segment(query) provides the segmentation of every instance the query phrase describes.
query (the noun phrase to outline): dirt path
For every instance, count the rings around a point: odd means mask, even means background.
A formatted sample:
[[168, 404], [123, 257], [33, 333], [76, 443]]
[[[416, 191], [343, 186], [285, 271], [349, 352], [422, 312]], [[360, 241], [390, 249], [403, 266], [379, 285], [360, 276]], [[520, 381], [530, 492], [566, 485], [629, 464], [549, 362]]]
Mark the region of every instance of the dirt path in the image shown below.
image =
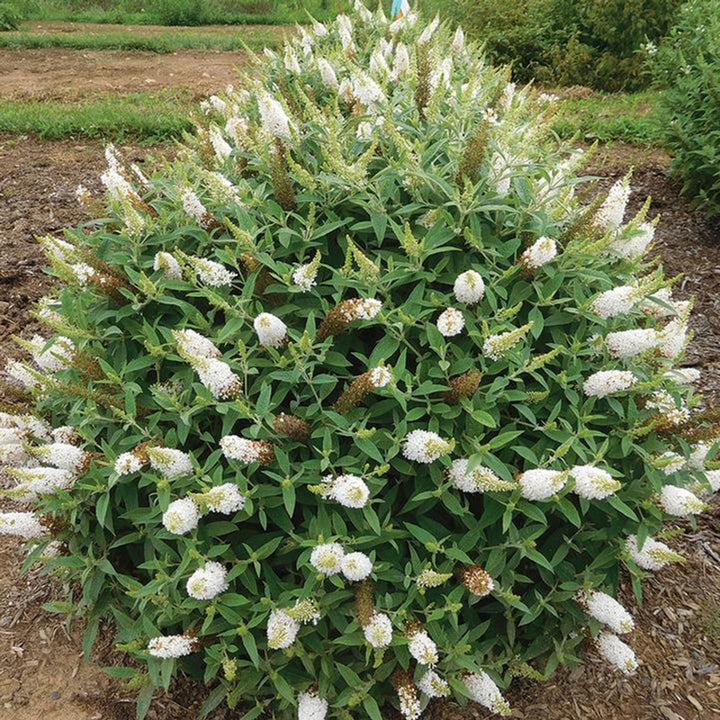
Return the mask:
[[[687, 527], [685, 535], [671, 544], [689, 558], [687, 564], [666, 569], [645, 585], [645, 605], [636, 610], [625, 587], [624, 597], [636, 616], [637, 628], [631, 639], [641, 663], [638, 673], [629, 679], [613, 674], [589, 646], [585, 665], [573, 673], [559, 673], [545, 685], [516, 680], [509, 696], [514, 708], [513, 718], [528, 720], [714, 720], [720, 715], [720, 509], [701, 516], [696, 530]], [[18, 568], [21, 557], [17, 543], [0, 538], [0, 719], [5, 720], [132, 720], [134, 712], [131, 695], [120, 690], [101, 673], [98, 665], [108, 663], [107, 654], [93, 666], [82, 663], [78, 627], [67, 633], [58, 617], [46, 614], [39, 606], [59, 593], [57, 587], [39, 575], [20, 576]], [[44, 263], [33, 237], [83, 220], [83, 213], [75, 201], [74, 188], [81, 182], [97, 193], [97, 176], [104, 165], [101, 143], [0, 138], [0, 359], [12, 351], [11, 332], [32, 333], [27, 314], [32, 302], [51, 287], [40, 271]], [[697, 215], [689, 213], [666, 173], [667, 158], [656, 153], [639, 155], [632, 148], [618, 146], [596, 159], [595, 171], [609, 176], [605, 184], [624, 174], [630, 164], [635, 164], [633, 208], [638, 206], [647, 194], [653, 194], [655, 211], [664, 214], [658, 233], [657, 249], [669, 273], [687, 272], [680, 294], [697, 294], [696, 338], [687, 361], [704, 367], [704, 384], [710, 395], [720, 398], [720, 358], [716, 355], [720, 340], [720, 238], [717, 229]], [[151, 712], [150, 720], [195, 720], [203, 690], [180, 682], [171, 695], [159, 699]], [[491, 717], [477, 710], [462, 713], [453, 704], [433, 706], [425, 720], [478, 720]], [[127, 160], [139, 161], [147, 154], [145, 149], [130, 146], [121, 148]], [[237, 715], [222, 713], [213, 720], [230, 720]], [[113, 639], [108, 632], [106, 651]]]
[[237, 69], [245, 64], [246, 56], [244, 52], [197, 51], [187, 50], [168, 54], [134, 51], [96, 50], [71, 50], [63, 48], [39, 49], [0, 49], [0, 99], [73, 100], [89, 95], [106, 94], [125, 94], [163, 89], [181, 89], [191, 92], [193, 97], [202, 97], [224, 89], [228, 83], [236, 83], [238, 76]]

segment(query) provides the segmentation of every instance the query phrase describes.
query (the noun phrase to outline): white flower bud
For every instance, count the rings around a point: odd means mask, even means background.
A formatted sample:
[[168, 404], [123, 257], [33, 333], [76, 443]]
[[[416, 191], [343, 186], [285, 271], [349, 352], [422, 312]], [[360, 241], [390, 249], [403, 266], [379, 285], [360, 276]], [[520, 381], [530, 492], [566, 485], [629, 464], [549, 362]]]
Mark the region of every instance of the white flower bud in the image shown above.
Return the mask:
[[432, 463], [440, 457], [452, 451], [452, 445], [433, 432], [421, 430], [412, 430], [406, 437], [403, 447], [403, 454], [407, 459], [426, 464]]
[[570, 473], [575, 481], [574, 492], [581, 497], [588, 499], [603, 499], [613, 494], [621, 488], [621, 483], [612, 477], [607, 471], [588, 465], [571, 467]]
[[495, 713], [502, 715], [510, 715], [510, 709], [508, 704], [495, 683], [486, 672], [482, 672], [469, 674], [464, 677], [464, 683], [472, 700]]
[[342, 569], [342, 561], [344, 557], [344, 551], [342, 546], [338, 543], [327, 543], [316, 546], [311, 553], [310, 560], [311, 565], [319, 572], [325, 575], [330, 576], [340, 573]]
[[174, 534], [181, 535], [186, 534], [197, 527], [199, 519], [199, 512], [195, 501], [190, 498], [182, 498], [174, 501], [170, 503], [167, 510], [162, 517], [162, 522], [166, 530]]
[[610, 628], [615, 634], [623, 634], [631, 632], [635, 626], [633, 618], [619, 602], [609, 595], [603, 592], [597, 591], [592, 591], [585, 596], [581, 598], [581, 603], [584, 604], [589, 615]]
[[599, 209], [595, 217], [595, 223], [604, 230], [609, 231], [616, 231], [622, 223], [631, 190], [628, 182], [624, 179], [615, 183], [611, 188], [605, 200]]
[[191, 460], [189, 455], [177, 449], [165, 448], [157, 448], [151, 447], [147, 449], [147, 454], [151, 465], [154, 469], [159, 471], [166, 479], [173, 479], [186, 475], [192, 474], [194, 471]]
[[237, 273], [228, 270], [221, 264], [217, 262], [202, 258], [193, 258], [192, 261], [196, 275], [201, 282], [212, 287], [218, 287], [227, 286], [231, 284]]
[[154, 271], [161, 271], [167, 279], [182, 280], [182, 270], [180, 265], [176, 259], [169, 252], [158, 252], [154, 258], [153, 267]]
[[630, 330], [609, 333], [605, 338], [605, 343], [610, 355], [616, 358], [627, 357], [631, 357], [640, 353], [647, 351], [656, 347], [658, 343], [658, 337], [657, 332], [653, 329], [632, 329]]
[[525, 250], [521, 257], [521, 261], [526, 268], [532, 269], [536, 269], [548, 263], [557, 256], [557, 245], [555, 240], [545, 237], [539, 237], [532, 246]]
[[349, 580], [356, 582], [363, 580], [369, 576], [372, 571], [372, 563], [369, 557], [361, 552], [355, 552], [344, 555], [341, 563], [342, 574]]
[[549, 498], [562, 489], [568, 479], [568, 473], [546, 469], [534, 469], [523, 472], [519, 477], [518, 480], [522, 490], [522, 497], [532, 501], [544, 500]]
[[298, 715], [297, 720], [325, 720], [328, 708], [328, 703], [326, 699], [321, 698], [314, 692], [299, 693], [297, 697], [298, 711]]
[[334, 69], [328, 60], [324, 58], [320, 58], [318, 61], [318, 66], [323, 83], [329, 88], [336, 90], [338, 89], [338, 80]]
[[287, 141], [291, 140], [291, 131], [292, 125], [290, 120], [282, 106], [275, 98], [265, 93], [260, 95], [257, 100], [263, 126], [266, 131], [271, 135]]
[[389, 645], [392, 640], [392, 624], [389, 617], [385, 614], [375, 612], [369, 622], [363, 629], [366, 640], [373, 648], [383, 648]]
[[672, 485], [666, 485], [662, 490], [660, 496], [660, 502], [665, 512], [672, 516], [684, 517], [689, 515], [701, 513], [706, 507], [705, 503], [698, 498], [691, 492], [683, 488]]
[[254, 327], [261, 345], [272, 348], [280, 348], [284, 343], [287, 336], [287, 327], [283, 321], [271, 313], [263, 312], [254, 319]]
[[626, 547], [632, 558], [639, 567], [643, 569], [656, 571], [661, 569], [672, 562], [679, 562], [685, 559], [664, 543], [657, 541], [652, 538], [646, 538], [642, 547], [639, 547], [636, 535], [630, 535], [626, 540]]
[[333, 479], [331, 475], [324, 478], [324, 482], [328, 485], [328, 489], [324, 495], [336, 501], [342, 505], [349, 508], [361, 508], [365, 506], [368, 500], [370, 491], [367, 485], [360, 477], [349, 474], [345, 474]]
[[217, 562], [207, 562], [204, 567], [197, 570], [191, 575], [187, 582], [186, 587], [187, 592], [190, 597], [200, 600], [208, 600], [213, 598], [225, 591], [228, 587], [226, 576], [227, 572], [223, 566]]
[[274, 610], [271, 614], [268, 621], [267, 629], [268, 649], [285, 649], [291, 646], [294, 642], [301, 627], [299, 622], [294, 619], [283, 610]]
[[133, 452], [126, 452], [121, 454], [115, 459], [114, 470], [118, 475], [127, 475], [137, 472], [142, 469], [143, 463], [141, 459], [136, 456]]
[[443, 679], [433, 670], [428, 670], [417, 683], [417, 687], [426, 695], [431, 698], [447, 697], [450, 693], [450, 689], [448, 683]]
[[636, 287], [628, 286], [619, 286], [604, 292], [597, 296], [591, 305], [591, 309], [598, 315], [603, 318], [608, 318], [627, 313], [632, 310], [641, 298]]
[[465, 321], [462, 312], [453, 308], [447, 308], [439, 317], [437, 321], [437, 327], [441, 334], [446, 337], [452, 337], [461, 333], [465, 325]]
[[614, 634], [603, 632], [598, 637], [596, 642], [601, 656], [609, 663], [617, 669], [627, 675], [632, 674], [637, 669], [638, 665], [634, 651]]
[[48, 531], [34, 513], [30, 512], [5, 512], [0, 514], [0, 535], [9, 535], [27, 539], [37, 538], [42, 536], [48, 534]]
[[588, 395], [602, 398], [608, 395], [628, 389], [637, 382], [637, 378], [630, 371], [611, 370], [607, 371], [599, 371], [588, 377], [583, 384], [584, 393]]
[[413, 634], [408, 645], [408, 649], [412, 657], [415, 658], [420, 665], [434, 666], [438, 661], [438, 652], [436, 644], [425, 631], [420, 631]]
[[240, 492], [236, 485], [230, 483], [226, 483], [210, 489], [202, 496], [208, 508], [211, 512], [216, 512], [227, 515], [233, 514], [243, 509], [246, 502], [245, 498]]
[[166, 659], [179, 658], [190, 654], [196, 649], [197, 641], [193, 638], [182, 635], [173, 635], [157, 637], [150, 640], [147, 647], [149, 654], [155, 657]]
[[458, 302], [470, 305], [475, 304], [481, 300], [484, 295], [485, 289], [485, 284], [480, 274], [473, 270], [469, 270], [460, 274], [456, 279], [454, 285], [454, 294]]

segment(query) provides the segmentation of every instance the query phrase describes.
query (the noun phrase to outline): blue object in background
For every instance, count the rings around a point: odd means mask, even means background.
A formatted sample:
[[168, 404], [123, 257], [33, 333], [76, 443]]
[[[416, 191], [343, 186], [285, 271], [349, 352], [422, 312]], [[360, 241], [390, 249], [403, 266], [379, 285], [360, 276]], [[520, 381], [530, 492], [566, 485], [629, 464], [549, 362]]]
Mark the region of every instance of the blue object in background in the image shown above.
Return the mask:
[[392, 8], [391, 13], [392, 18], [394, 19], [405, 14], [409, 11], [409, 5], [407, 0], [393, 0]]

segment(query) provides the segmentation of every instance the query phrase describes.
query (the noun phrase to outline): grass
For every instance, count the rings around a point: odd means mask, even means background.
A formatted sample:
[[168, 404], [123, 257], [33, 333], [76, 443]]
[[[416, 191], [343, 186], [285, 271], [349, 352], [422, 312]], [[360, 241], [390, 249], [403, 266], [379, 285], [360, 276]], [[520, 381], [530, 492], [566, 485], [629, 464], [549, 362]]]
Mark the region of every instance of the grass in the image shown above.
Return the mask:
[[558, 103], [558, 111], [553, 123], [554, 130], [562, 137], [566, 138], [578, 135], [585, 140], [598, 140], [604, 142], [613, 140], [637, 144], [656, 145], [660, 144], [659, 92], [649, 90], [637, 93], [591, 94], [588, 98], [565, 98]]
[[187, 49], [231, 51], [246, 48], [256, 52], [266, 47], [276, 47], [282, 42], [282, 34], [267, 28], [252, 28], [248, 27], [231, 34], [225, 33], [221, 34], [194, 30], [178, 33], [170, 29], [151, 35], [137, 35], [124, 31], [80, 32], [67, 32], [51, 33], [23, 30], [0, 33], [0, 48], [19, 49], [30, 49], [58, 47], [75, 49], [118, 50], [130, 51], [137, 50], [166, 53]]
[[196, 25], [219, 24], [235, 25], [250, 24], [290, 24], [298, 22], [306, 22], [309, 14], [320, 20], [332, 19], [349, 5], [346, 0], [122, 0], [111, 2], [107, 0], [13, 0], [15, 5], [26, 19], [104, 23], [177, 25]]
[[35, 134], [41, 138], [56, 139], [67, 137], [102, 138], [111, 141], [118, 142], [128, 139], [151, 142], [158, 142], [180, 137], [183, 132], [192, 128], [190, 116], [197, 103], [189, 94], [164, 92], [102, 97], [80, 102], [46, 101], [22, 101], [6, 100], [0, 103], [0, 133], [23, 134]]
[[[198, 107], [197, 99], [188, 91], [165, 90], [120, 96], [101, 96], [79, 101], [49, 101], [7, 100], [0, 103], [0, 133], [36, 134], [43, 138], [82, 137], [95, 138], [104, 137], [115, 141], [127, 138], [152, 141], [176, 138], [191, 127], [190, 116]], [[635, 94], [595, 95], [581, 99], [560, 99], [553, 126], [556, 133], [564, 138], [577, 137], [583, 140], [618, 141], [649, 146], [658, 146], [660, 134], [657, 113], [658, 93], [647, 91]]]

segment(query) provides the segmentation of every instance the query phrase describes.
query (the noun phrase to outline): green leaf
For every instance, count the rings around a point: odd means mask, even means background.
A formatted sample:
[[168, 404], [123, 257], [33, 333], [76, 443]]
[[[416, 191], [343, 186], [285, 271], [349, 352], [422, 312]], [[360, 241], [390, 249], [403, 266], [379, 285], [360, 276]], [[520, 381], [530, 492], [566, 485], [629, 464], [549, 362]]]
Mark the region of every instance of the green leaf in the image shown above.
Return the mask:
[[149, 710], [154, 694], [155, 689], [148, 681], [138, 693], [136, 701], [136, 720], [144, 720]]
[[375, 699], [371, 695], [366, 695], [363, 699], [363, 707], [368, 716], [372, 720], [384, 720], [379, 707]]
[[638, 520], [636, 513], [624, 502], [616, 495], [612, 495], [605, 499], [608, 504], [630, 519], [636, 521]]

